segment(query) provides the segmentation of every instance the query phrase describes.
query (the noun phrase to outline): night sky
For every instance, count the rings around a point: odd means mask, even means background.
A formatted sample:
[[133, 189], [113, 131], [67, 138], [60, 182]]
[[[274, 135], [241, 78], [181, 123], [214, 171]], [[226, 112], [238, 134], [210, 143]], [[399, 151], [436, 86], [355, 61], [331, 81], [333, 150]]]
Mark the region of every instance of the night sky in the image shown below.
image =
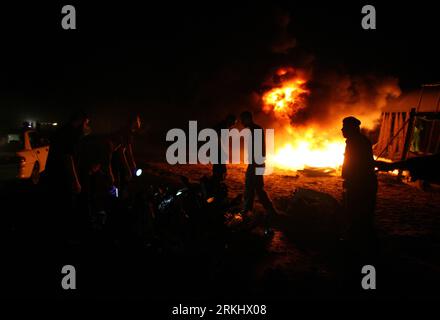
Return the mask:
[[[50, 121], [61, 121], [75, 108], [88, 109], [100, 130], [109, 130], [130, 110], [139, 110], [150, 128], [168, 129], [190, 119], [206, 119], [207, 124], [228, 111], [247, 106], [249, 94], [259, 91], [262, 82], [273, 69], [281, 65], [307, 66], [319, 69], [336, 69], [351, 74], [373, 73], [382, 76], [397, 77], [403, 92], [419, 89], [419, 84], [440, 81], [440, 64], [437, 46], [439, 30], [438, 14], [432, 2], [408, 4], [400, 2], [390, 5], [366, 2], [347, 4], [329, 2], [325, 5], [310, 1], [260, 4], [251, 3], [245, 4], [214, 2], [173, 4], [165, 2], [161, 5], [129, 3], [125, 1], [118, 4], [105, 2], [93, 5], [73, 2], [65, 3], [75, 5], [77, 13], [77, 30], [62, 30], [61, 25], [61, 4], [0, 6], [0, 29], [1, 35], [0, 102], [2, 122], [33, 118]], [[377, 30], [362, 30], [361, 25], [361, 7], [366, 4], [374, 4], [377, 11]]]

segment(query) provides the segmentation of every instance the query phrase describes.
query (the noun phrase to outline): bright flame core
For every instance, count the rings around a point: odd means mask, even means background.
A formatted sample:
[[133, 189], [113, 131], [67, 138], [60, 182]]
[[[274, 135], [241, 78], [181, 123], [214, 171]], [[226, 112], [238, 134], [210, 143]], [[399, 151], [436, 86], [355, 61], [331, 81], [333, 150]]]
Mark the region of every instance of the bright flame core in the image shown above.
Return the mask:
[[263, 94], [263, 111], [271, 114], [275, 117], [276, 125], [282, 130], [275, 130], [275, 154], [268, 157], [267, 161], [272, 165], [282, 169], [301, 170], [306, 167], [331, 168], [337, 169], [342, 165], [344, 156], [345, 142], [338, 128], [336, 130], [326, 131], [316, 125], [311, 125], [306, 128], [297, 126], [294, 126], [295, 116], [298, 111], [305, 107], [305, 99], [310, 92], [306, 87], [306, 79], [302, 77], [293, 69], [277, 71], [280, 84]]
[[321, 139], [315, 136], [313, 129], [307, 133], [298, 135], [290, 142], [283, 143], [281, 147], [276, 149], [275, 156], [267, 158], [269, 162], [276, 167], [284, 169], [301, 170], [307, 167], [328, 168], [332, 168], [336, 169], [341, 166], [344, 158], [344, 151], [345, 145], [343, 141], [325, 139]]

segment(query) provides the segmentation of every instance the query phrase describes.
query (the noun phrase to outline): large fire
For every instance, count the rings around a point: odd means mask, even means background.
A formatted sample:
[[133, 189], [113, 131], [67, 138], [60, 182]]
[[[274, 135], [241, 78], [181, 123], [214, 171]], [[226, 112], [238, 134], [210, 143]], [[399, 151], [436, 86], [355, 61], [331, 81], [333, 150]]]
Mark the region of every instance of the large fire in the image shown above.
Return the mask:
[[305, 127], [295, 125], [295, 116], [298, 111], [305, 107], [305, 100], [308, 94], [310, 93], [306, 86], [307, 81], [305, 77], [301, 75], [290, 67], [289, 69], [280, 69], [277, 73], [278, 85], [264, 93], [262, 98], [263, 102], [263, 111], [267, 113], [272, 113], [276, 121], [275, 140], [275, 154], [268, 157], [268, 161], [274, 166], [282, 169], [301, 170], [306, 167], [327, 168], [337, 169], [342, 165], [344, 154], [345, 142], [338, 127], [333, 130], [324, 130], [317, 126], [309, 126]]

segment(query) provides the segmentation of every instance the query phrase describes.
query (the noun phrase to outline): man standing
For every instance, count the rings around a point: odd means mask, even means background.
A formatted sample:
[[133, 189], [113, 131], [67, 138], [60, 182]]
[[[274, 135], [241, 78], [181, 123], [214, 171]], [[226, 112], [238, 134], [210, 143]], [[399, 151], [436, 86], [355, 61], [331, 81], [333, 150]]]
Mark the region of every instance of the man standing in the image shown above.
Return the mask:
[[142, 125], [140, 115], [136, 113], [130, 115], [126, 124], [119, 130], [111, 135], [111, 139], [113, 147], [113, 150], [111, 158], [111, 170], [115, 185], [120, 189], [123, 197], [127, 197], [128, 193], [127, 187], [128, 183], [132, 178], [137, 167], [133, 151], [134, 137], [136, 133], [140, 131]]
[[344, 202], [344, 206], [349, 218], [349, 238], [357, 242], [361, 242], [368, 241], [373, 234], [374, 226], [374, 213], [376, 201], [377, 185], [377, 178], [374, 169], [374, 162], [371, 143], [360, 131], [360, 121], [354, 117], [348, 117], [343, 119], [342, 133], [346, 141], [346, 145], [342, 173], [344, 193], [343, 196]]
[[46, 173], [49, 183], [55, 184], [57, 189], [67, 190], [76, 194], [80, 193], [81, 189], [80, 181], [78, 175], [77, 161], [78, 159], [78, 148], [81, 138], [90, 132], [89, 118], [84, 112], [77, 112], [72, 116], [67, 124], [56, 131], [52, 138], [46, 166]]
[[47, 185], [50, 198], [51, 211], [50, 220], [46, 227], [52, 228], [56, 234], [55, 237], [61, 237], [65, 240], [71, 240], [79, 235], [80, 227], [82, 219], [74, 209], [74, 205], [77, 197], [81, 192], [81, 187], [78, 169], [78, 151], [80, 142], [83, 137], [90, 133], [90, 124], [89, 117], [83, 112], [76, 112], [70, 119], [68, 123], [57, 131], [52, 138], [45, 171]]
[[[258, 164], [255, 162], [255, 158], [252, 154], [252, 158], [247, 168], [245, 176], [244, 208], [243, 215], [246, 217], [253, 209], [255, 194], [256, 193], [267, 214], [266, 219], [266, 227], [265, 234], [272, 233], [272, 232], [268, 227], [269, 221], [276, 213], [272, 203], [264, 189], [264, 184], [263, 175], [256, 174], [256, 168], [265, 168], [265, 164]], [[258, 125], [253, 122], [252, 112], [246, 111], [240, 114], [240, 118], [242, 125], [246, 128], [250, 129], [251, 133], [252, 147], [252, 153], [260, 148], [256, 148], [255, 133], [256, 130], [263, 130], [261, 126]], [[262, 135], [262, 144], [261, 149], [263, 158], [266, 156], [265, 139], [264, 132]], [[256, 142], [260, 144], [260, 141]]]

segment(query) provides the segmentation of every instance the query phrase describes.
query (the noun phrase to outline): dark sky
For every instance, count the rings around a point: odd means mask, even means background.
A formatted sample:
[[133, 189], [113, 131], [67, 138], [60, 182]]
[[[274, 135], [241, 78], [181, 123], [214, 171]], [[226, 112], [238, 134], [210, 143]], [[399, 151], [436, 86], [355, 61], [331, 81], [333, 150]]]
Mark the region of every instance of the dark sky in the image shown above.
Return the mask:
[[[0, 26], [2, 55], [0, 65], [0, 104], [2, 121], [27, 117], [56, 121], [66, 116], [72, 109], [81, 107], [91, 111], [97, 117], [105, 116], [107, 120], [101, 120], [101, 128], [108, 129], [130, 110], [140, 110], [151, 126], [171, 127], [180, 120], [200, 117], [212, 119], [217, 113], [222, 114], [221, 105], [226, 111], [246, 104], [244, 97], [257, 90], [270, 70], [282, 64], [304, 64], [313, 57], [313, 67], [335, 69], [354, 74], [371, 73], [399, 78], [402, 90], [417, 89], [421, 83], [440, 81], [440, 66], [437, 46], [439, 31], [438, 14], [432, 2], [375, 4], [377, 12], [377, 30], [366, 31], [361, 28], [361, 7], [368, 2], [345, 4], [332, 1], [325, 5], [312, 1], [257, 4], [253, 3], [243, 4], [207, 1], [203, 4], [186, 2], [180, 5], [164, 2], [160, 5], [147, 2], [142, 7], [136, 2], [88, 4], [71, 2], [77, 9], [77, 30], [62, 30], [61, 25], [61, 5], [24, 4], [8, 7], [0, 5]], [[297, 45], [284, 53], [276, 52], [273, 46], [294, 39]]]

